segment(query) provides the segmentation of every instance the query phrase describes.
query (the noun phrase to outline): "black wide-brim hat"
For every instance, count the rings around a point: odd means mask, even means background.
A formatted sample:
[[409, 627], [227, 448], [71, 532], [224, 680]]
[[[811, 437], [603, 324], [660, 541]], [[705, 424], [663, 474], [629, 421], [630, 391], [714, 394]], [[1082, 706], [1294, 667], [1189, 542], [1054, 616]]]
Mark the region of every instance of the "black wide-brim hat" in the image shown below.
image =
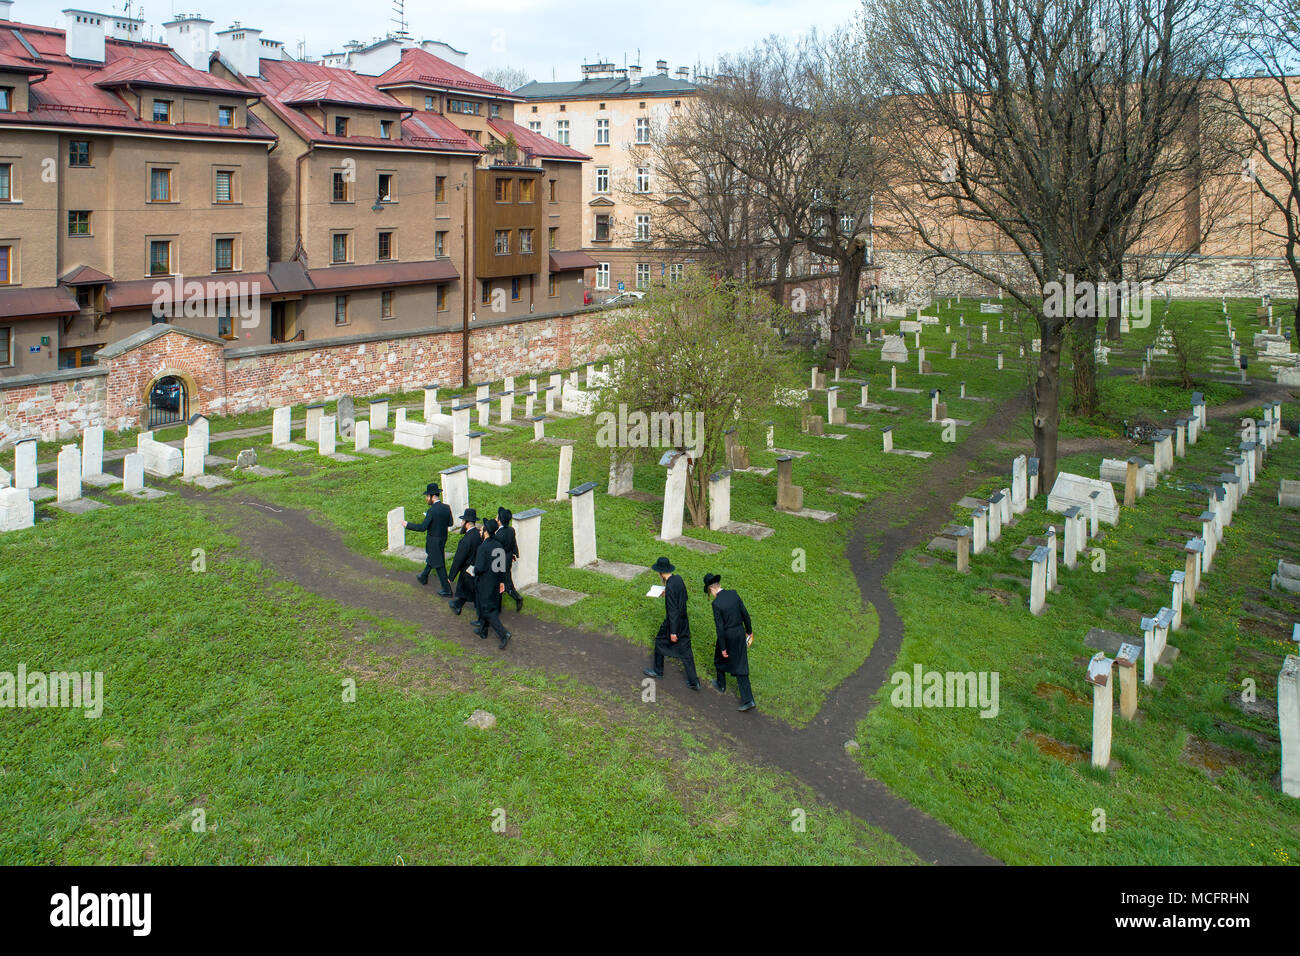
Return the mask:
[[673, 573], [675, 569], [674, 565], [665, 557], [660, 556], [655, 562], [651, 569], [658, 573]]
[[463, 522], [467, 521], [476, 523], [478, 521], [478, 517], [475, 508], [467, 508], [458, 520]]
[[703, 578], [705, 594], [713, 584], [719, 583], [721, 578], [720, 574], [710, 573], [706, 573]]
[[429, 483], [426, 487], [425, 496], [440, 496], [441, 491], [439, 485], [436, 483]]
[[507, 525], [511, 522], [513, 515], [511, 511], [504, 507], [498, 507], [497, 517], [503, 525]]

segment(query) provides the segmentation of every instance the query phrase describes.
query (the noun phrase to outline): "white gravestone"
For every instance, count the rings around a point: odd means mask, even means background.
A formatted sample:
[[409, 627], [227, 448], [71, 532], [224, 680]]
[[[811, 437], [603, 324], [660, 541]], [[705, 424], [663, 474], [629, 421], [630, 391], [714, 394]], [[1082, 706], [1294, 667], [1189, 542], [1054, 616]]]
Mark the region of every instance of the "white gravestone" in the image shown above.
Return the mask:
[[[388, 409], [389, 403], [387, 399], [372, 401], [369, 406], [370, 418], [370, 423], [372, 431], [383, 430], [388, 428]], [[309, 440], [311, 435], [307, 435]]]
[[204, 472], [205, 455], [203, 439], [200, 433], [190, 432], [185, 438], [183, 444], [183, 455], [182, 478], [189, 480], [202, 476]]
[[589, 482], [567, 492], [571, 500], [573, 546], [574, 554], [574, 567], [581, 568], [595, 563], [597, 559], [594, 508], [594, 490], [596, 486], [594, 482]]
[[460, 517], [470, 505], [468, 484], [469, 470], [468, 465], [458, 465], [440, 472], [440, 486], [443, 492], [443, 499], [451, 511], [454, 525], [460, 525]]
[[77, 445], [64, 445], [57, 457], [57, 502], [64, 503], [76, 500], [82, 497], [80, 452]]
[[571, 485], [571, 474], [573, 451], [573, 444], [565, 444], [560, 447], [557, 481], [556, 501], [562, 501], [569, 492]]
[[321, 455], [332, 455], [336, 453], [337, 436], [336, 425], [336, 420], [334, 416], [322, 416], [318, 424], [318, 450]]
[[1074, 506], [1078, 506], [1087, 513], [1091, 506], [1091, 493], [1095, 491], [1099, 493], [1097, 501], [1097, 515], [1099, 520], [1113, 526], [1118, 523], [1119, 507], [1116, 501], [1114, 490], [1109, 482], [1063, 472], [1059, 474], [1049, 495], [1047, 505], [1048, 511], [1061, 513]]
[[18, 489], [31, 489], [37, 487], [37, 442], [33, 439], [27, 439], [17, 443], [15, 447], [15, 458], [14, 487]]
[[82, 454], [82, 472], [84, 478], [94, 478], [103, 474], [103, 450], [104, 430], [102, 426], [93, 425], [88, 427], [83, 431]]
[[667, 452], [659, 464], [667, 466], [660, 540], [670, 541], [682, 536], [683, 518], [685, 503], [687, 472], [687, 457], [684, 453]]
[[718, 531], [723, 530], [730, 522], [730, 488], [731, 474], [730, 470], [725, 470], [710, 476], [709, 495], [709, 526], [711, 530]]
[[541, 518], [546, 511], [532, 508], [514, 515], [512, 526], [515, 530], [519, 556], [512, 569], [512, 579], [517, 589], [523, 589], [539, 582], [540, 530]]
[[34, 527], [34, 506], [27, 489], [3, 488], [0, 492], [0, 533]]
[[317, 404], [306, 408], [306, 416], [305, 437], [308, 442], [318, 442], [320, 421], [324, 413], [324, 405]]
[[142, 492], [144, 488], [144, 474], [145, 460], [144, 455], [137, 452], [126, 455], [123, 461], [123, 488], [125, 492], [136, 493]]
[[273, 409], [272, 434], [272, 446], [287, 445], [291, 440], [291, 407], [283, 406]]

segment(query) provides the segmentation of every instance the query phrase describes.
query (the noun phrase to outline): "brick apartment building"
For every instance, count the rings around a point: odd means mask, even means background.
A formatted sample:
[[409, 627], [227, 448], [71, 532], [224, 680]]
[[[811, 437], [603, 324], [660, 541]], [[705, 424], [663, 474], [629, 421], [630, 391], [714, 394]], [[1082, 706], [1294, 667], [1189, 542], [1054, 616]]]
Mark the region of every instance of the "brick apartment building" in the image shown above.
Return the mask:
[[319, 64], [294, 60], [279, 43], [238, 24], [212, 35], [210, 19], [185, 15], [165, 24], [167, 44], [141, 41], [143, 21], [85, 11], [66, 10], [63, 30], [8, 20], [11, 0], [0, 0], [0, 380], [91, 365], [97, 350], [158, 322], [169, 322], [240, 347], [468, 325], [575, 310], [584, 303], [583, 270], [595, 266], [580, 250], [579, 205], [584, 154], [513, 123], [518, 98], [431, 51], [464, 58], [445, 44], [389, 40]]

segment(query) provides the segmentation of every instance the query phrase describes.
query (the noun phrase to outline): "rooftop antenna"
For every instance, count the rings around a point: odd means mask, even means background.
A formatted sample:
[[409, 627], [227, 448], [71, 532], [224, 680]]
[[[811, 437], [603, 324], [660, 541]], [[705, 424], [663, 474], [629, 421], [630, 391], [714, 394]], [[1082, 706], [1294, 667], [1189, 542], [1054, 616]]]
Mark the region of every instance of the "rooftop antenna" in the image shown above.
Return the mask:
[[390, 20], [398, 27], [393, 35], [396, 39], [410, 39], [410, 35], [408, 31], [408, 22], [405, 15], [405, 0], [393, 0], [392, 8], [394, 15]]

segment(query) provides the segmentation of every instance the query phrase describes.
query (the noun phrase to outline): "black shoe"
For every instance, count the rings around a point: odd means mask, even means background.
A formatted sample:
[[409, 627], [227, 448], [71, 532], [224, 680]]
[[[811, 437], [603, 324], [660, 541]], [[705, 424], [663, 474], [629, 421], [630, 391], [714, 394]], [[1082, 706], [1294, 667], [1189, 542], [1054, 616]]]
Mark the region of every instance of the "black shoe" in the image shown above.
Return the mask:
[[421, 585], [428, 585], [428, 576], [420, 574], [422, 575], [417, 575], [417, 579]]
[[524, 604], [523, 598], [520, 596], [515, 596], [516, 609], [517, 613], [521, 612]]
[[654, 671], [651, 667], [643, 669], [643, 673], [647, 676], [659, 679], [663, 678], [663, 673]]
[[499, 644], [499, 649], [504, 650], [511, 638], [511, 634], [508, 632], [501, 637]]
[[694, 683], [688, 681], [687, 685], [688, 688], [694, 691], [699, 691], [701, 688], [701, 682], [697, 679]]
[[721, 682], [716, 679], [711, 681], [711, 685], [717, 692], [725, 694], [726, 690], [725, 686]]
[[463, 604], [453, 599], [449, 604], [450, 609], [457, 615], [461, 613]]
[[745, 712], [756, 708], [756, 703], [752, 700], [741, 705], [738, 709], [741, 712]]
[[472, 629], [474, 634], [481, 639], [484, 639], [488, 636], [486, 627], [476, 622]]
[[438, 597], [449, 598], [452, 596], [452, 592], [444, 589], [437, 592]]

